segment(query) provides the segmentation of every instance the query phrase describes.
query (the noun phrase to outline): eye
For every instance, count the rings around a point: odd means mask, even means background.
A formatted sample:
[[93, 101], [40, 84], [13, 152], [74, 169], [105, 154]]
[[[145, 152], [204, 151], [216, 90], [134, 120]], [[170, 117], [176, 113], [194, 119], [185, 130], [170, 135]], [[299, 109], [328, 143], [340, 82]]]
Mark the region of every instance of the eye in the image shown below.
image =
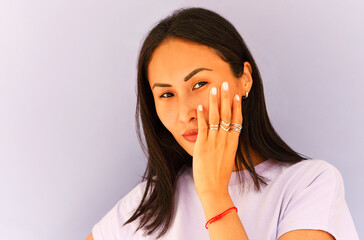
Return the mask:
[[166, 94], [173, 94], [169, 92], [165, 92], [167, 93], [163, 93], [160, 97], [161, 98], [168, 98], [170, 97], [165, 97]]
[[[200, 82], [196, 83], [194, 87], [196, 86], [197, 85], [202, 83], [202, 86], [206, 84], [208, 82], [201, 81], [203, 82]], [[194, 89], [195, 89], [196, 88], [194, 88]]]
[[[168, 92], [164, 93], [159, 97], [162, 98], [169, 98], [172, 94], [173, 95], [172, 93]], [[195, 84], [193, 89], [199, 89], [200, 87], [195, 88], [195, 86], [199, 85], [203, 85], [201, 87], [205, 85], [206, 84], [208, 83], [204, 81], [200, 81], [202, 82], [199, 82]], [[168, 97], [167, 96], [168, 93]]]

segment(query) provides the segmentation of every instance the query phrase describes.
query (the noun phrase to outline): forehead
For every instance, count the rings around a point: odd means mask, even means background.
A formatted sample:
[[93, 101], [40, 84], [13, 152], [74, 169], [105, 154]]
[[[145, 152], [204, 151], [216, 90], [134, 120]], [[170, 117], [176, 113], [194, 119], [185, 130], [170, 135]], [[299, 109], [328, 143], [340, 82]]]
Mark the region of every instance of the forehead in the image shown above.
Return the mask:
[[210, 47], [192, 42], [181, 39], [168, 39], [161, 44], [153, 53], [148, 68], [148, 77], [150, 85], [156, 82], [167, 82], [182, 81], [186, 75], [195, 69], [201, 67], [213, 69], [213, 71], [221, 70], [226, 67], [227, 64], [217, 55], [214, 52]]

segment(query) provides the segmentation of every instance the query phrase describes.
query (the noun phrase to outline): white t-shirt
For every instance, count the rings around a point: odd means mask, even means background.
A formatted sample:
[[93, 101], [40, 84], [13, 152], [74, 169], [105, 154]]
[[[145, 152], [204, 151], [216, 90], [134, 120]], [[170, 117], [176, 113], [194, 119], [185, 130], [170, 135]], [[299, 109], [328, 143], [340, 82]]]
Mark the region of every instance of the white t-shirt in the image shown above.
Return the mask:
[[[262, 188], [261, 192], [254, 191], [252, 179], [248, 171], [244, 170], [244, 182], [251, 182], [250, 189], [248, 183], [244, 191], [239, 183], [237, 172], [232, 172], [228, 190], [233, 201], [238, 210], [238, 214], [250, 240], [275, 240], [285, 233], [297, 229], [313, 229], [326, 231], [333, 235], [337, 240], [359, 240], [350, 212], [346, 203], [343, 179], [336, 167], [323, 160], [304, 160], [295, 164], [278, 162], [271, 158], [255, 166], [257, 173], [269, 179], [267, 186]], [[164, 236], [159, 239], [182, 240], [200, 240], [209, 239], [208, 231], [204, 226], [206, 221], [202, 205], [196, 192], [191, 168], [180, 175], [176, 188], [176, 211], [172, 224]], [[118, 202], [92, 229], [92, 233], [95, 240], [135, 240], [156, 239], [157, 233], [152, 236], [143, 236], [143, 231], [134, 232], [137, 226], [138, 220], [126, 225], [122, 226], [139, 204], [145, 187], [145, 182], [142, 182]]]

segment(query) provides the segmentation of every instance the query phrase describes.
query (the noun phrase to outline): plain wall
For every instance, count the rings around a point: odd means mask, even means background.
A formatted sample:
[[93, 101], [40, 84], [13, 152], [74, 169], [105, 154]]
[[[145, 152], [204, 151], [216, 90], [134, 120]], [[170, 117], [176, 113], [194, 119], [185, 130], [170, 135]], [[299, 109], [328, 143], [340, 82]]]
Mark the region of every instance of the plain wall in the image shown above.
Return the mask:
[[364, 2], [355, 0], [339, 1], [282, 1], [186, 1], [141, 1], [127, 2], [106, 0], [61, 0], [57, 1], [39, 0], [0, 1], [0, 220], [1, 238], [9, 240], [18, 239], [46, 240], [55, 239], [83, 239], [91, 232], [91, 228], [128, 192], [140, 181], [146, 165], [146, 159], [137, 140], [134, 120], [136, 100], [136, 68], [138, 52], [144, 37], [155, 23], [180, 7], [200, 6], [216, 11], [233, 23], [246, 42], [256, 60], [262, 75], [268, 111], [272, 122], [278, 133], [293, 149], [310, 157], [325, 160], [338, 168], [344, 179], [347, 202], [360, 237], [364, 238], [363, 192], [362, 179], [364, 167], [364, 130], [362, 126], [364, 118], [364, 71]]

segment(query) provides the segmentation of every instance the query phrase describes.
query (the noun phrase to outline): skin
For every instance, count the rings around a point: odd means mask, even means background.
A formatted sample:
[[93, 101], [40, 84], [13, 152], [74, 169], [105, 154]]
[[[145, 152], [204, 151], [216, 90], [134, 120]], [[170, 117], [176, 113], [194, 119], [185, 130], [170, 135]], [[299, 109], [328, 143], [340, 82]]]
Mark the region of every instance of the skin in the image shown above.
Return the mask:
[[[218, 89], [217, 97], [220, 98], [220, 87], [224, 81], [227, 81], [230, 89], [230, 102], [232, 102], [234, 95], [245, 96], [245, 91], [249, 92], [253, 83], [250, 64], [246, 61], [243, 75], [239, 78], [234, 77], [229, 65], [225, 62], [217, 55], [209, 47], [180, 39], [169, 39], [162, 43], [154, 52], [148, 67], [148, 73], [149, 83], [152, 89], [155, 83], [168, 83], [173, 87], [154, 87], [152, 90], [154, 98], [157, 114], [164, 125], [171, 133], [179, 144], [193, 157], [195, 143], [187, 141], [182, 135], [187, 130], [198, 128], [197, 115], [197, 107], [200, 103], [203, 106], [205, 119], [209, 123], [209, 96], [212, 86]], [[254, 166], [267, 160], [250, 148]], [[213, 71], [204, 70], [199, 72], [186, 82], [183, 79], [193, 70], [202, 67], [210, 69]], [[236, 171], [235, 165], [232, 171]], [[219, 110], [221, 104], [218, 102]], [[244, 157], [246, 157], [244, 152], [242, 152]], [[242, 165], [242, 169], [246, 168]]]

